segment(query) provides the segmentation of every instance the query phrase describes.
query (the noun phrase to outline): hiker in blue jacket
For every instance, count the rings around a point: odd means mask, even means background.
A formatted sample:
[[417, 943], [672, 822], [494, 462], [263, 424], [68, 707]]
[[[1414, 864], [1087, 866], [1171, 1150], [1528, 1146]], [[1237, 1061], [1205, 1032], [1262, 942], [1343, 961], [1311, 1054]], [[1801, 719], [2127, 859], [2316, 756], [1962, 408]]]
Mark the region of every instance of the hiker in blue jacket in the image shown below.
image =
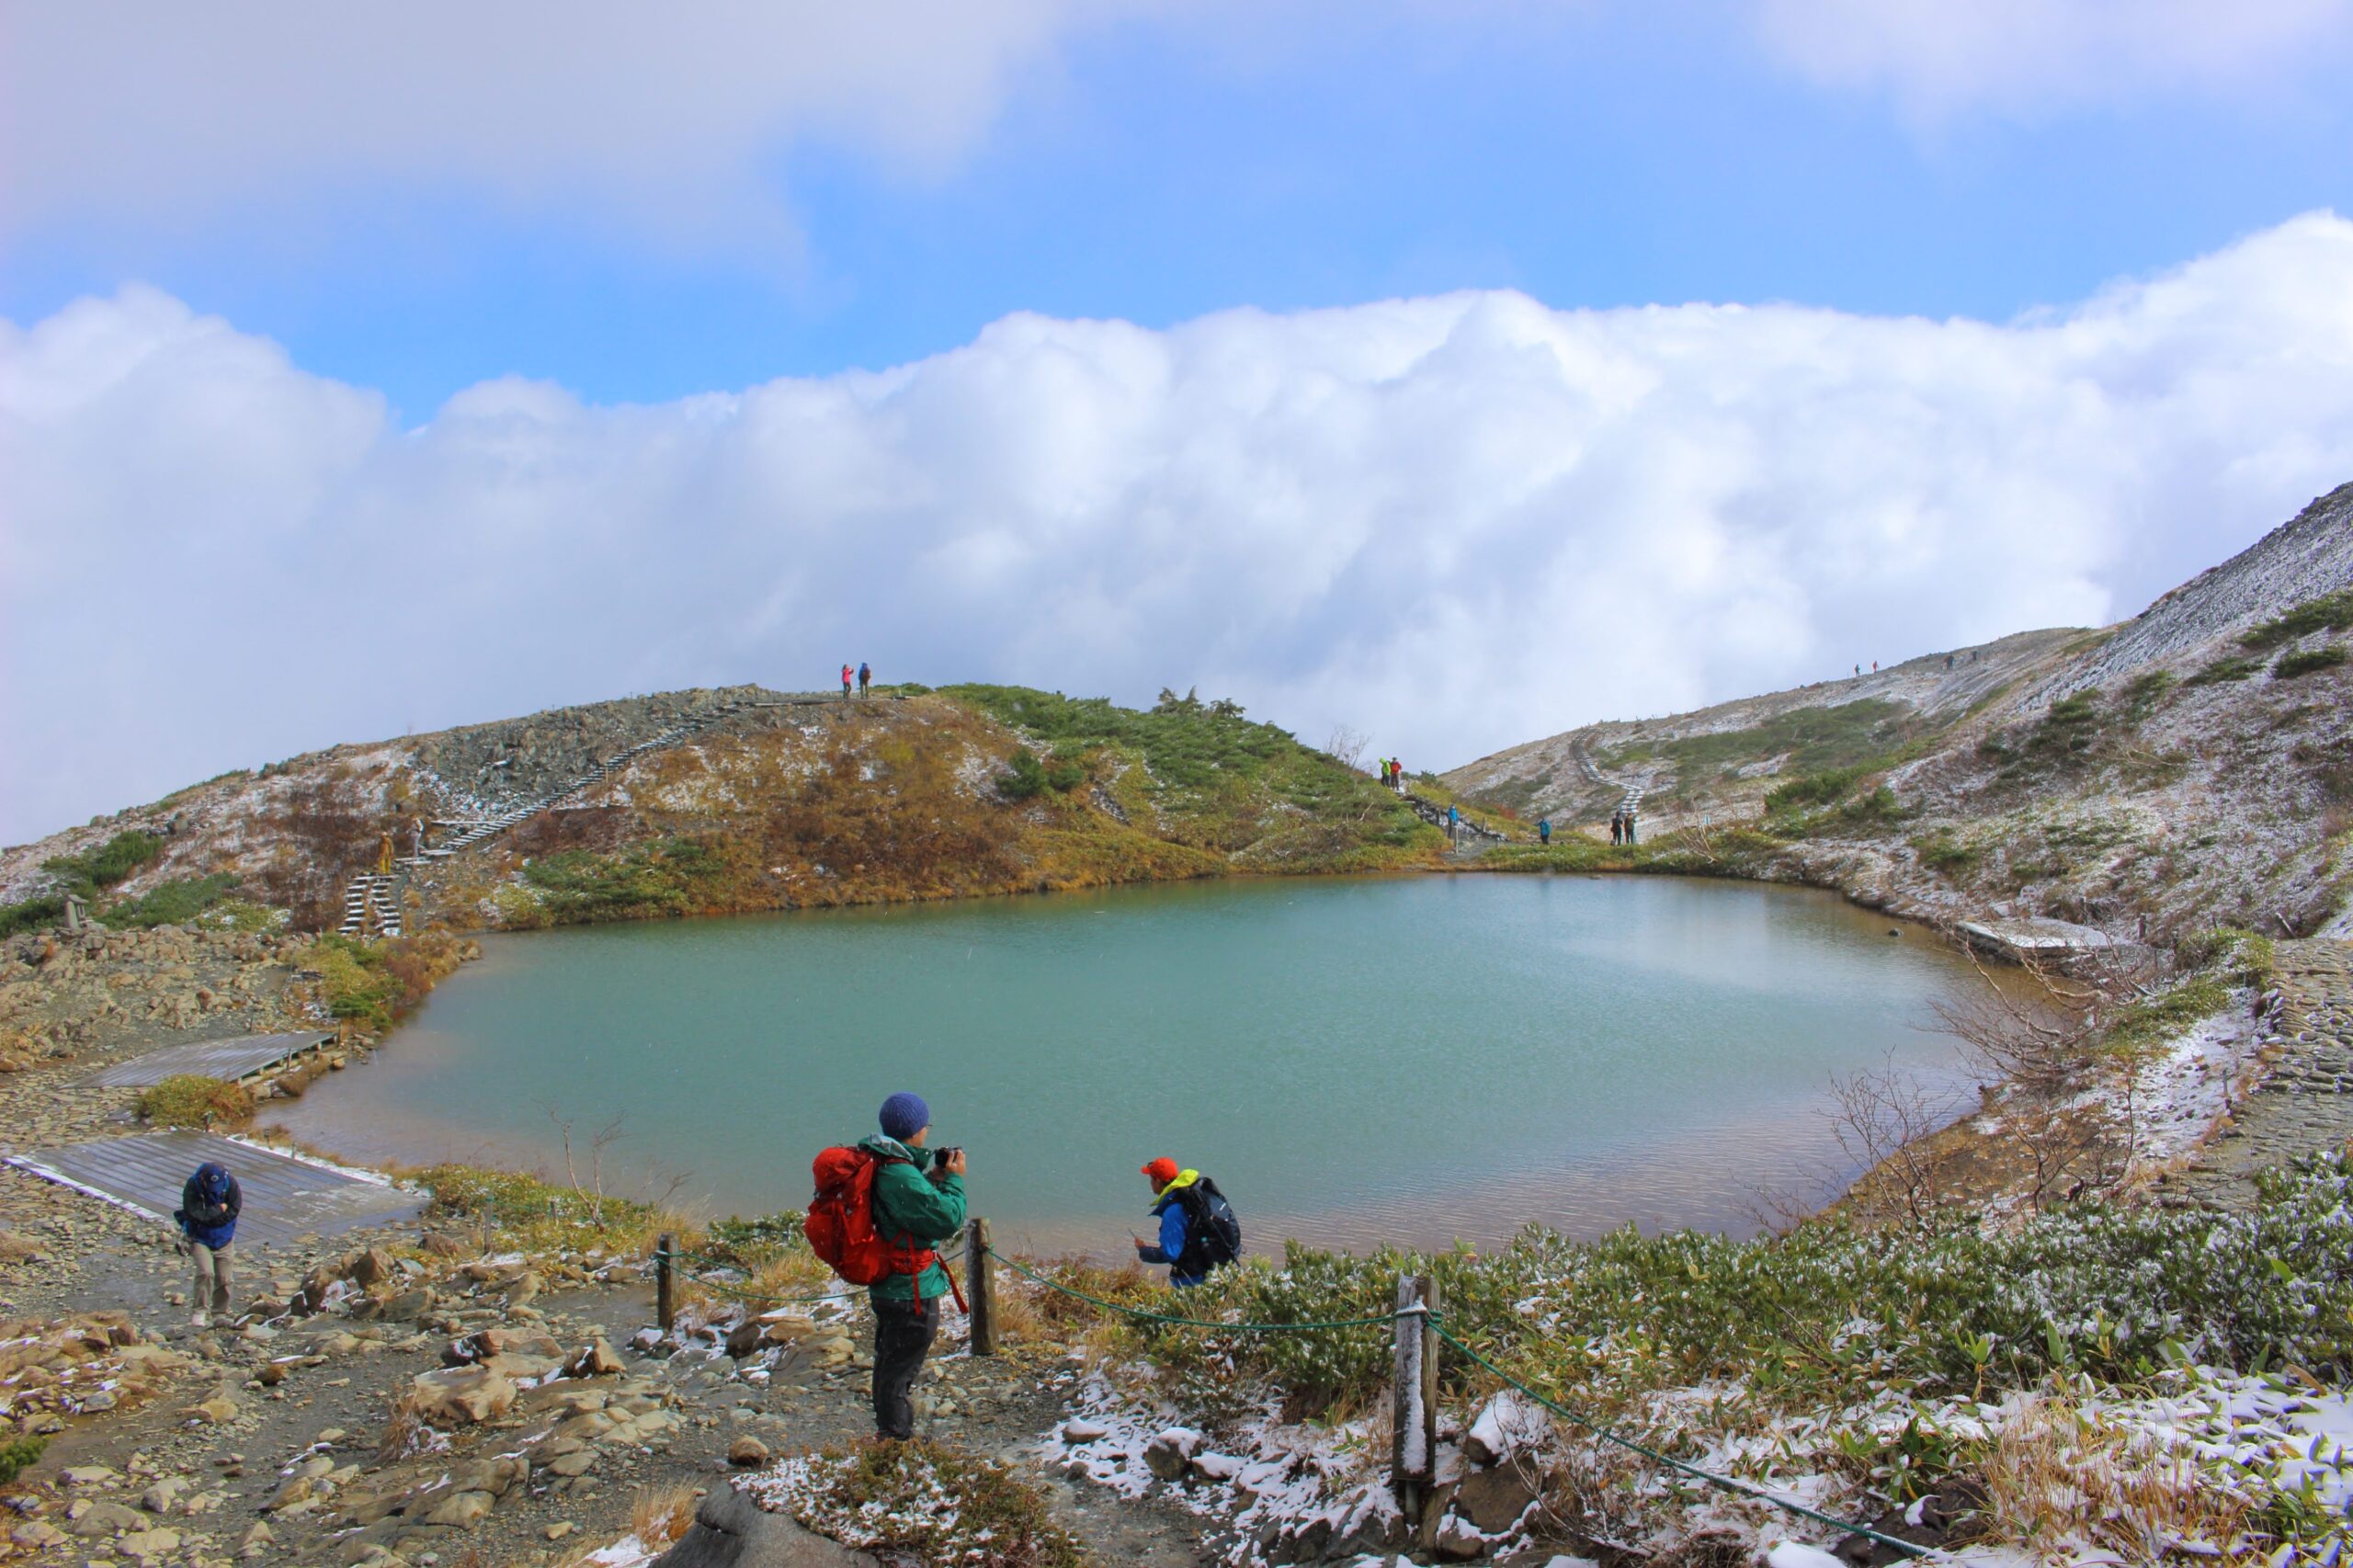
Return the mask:
[[1169, 1284], [1179, 1289], [1201, 1284], [1213, 1268], [1234, 1260], [1240, 1251], [1240, 1226], [1232, 1208], [1213, 1181], [1193, 1169], [1180, 1169], [1173, 1159], [1160, 1156], [1140, 1169], [1151, 1183], [1156, 1199], [1151, 1212], [1160, 1221], [1158, 1244], [1133, 1236], [1140, 1262], [1170, 1267]]
[[182, 1207], [173, 1216], [181, 1227], [194, 1262], [193, 1326], [205, 1328], [213, 1318], [226, 1318], [230, 1312], [232, 1248], [243, 1195], [234, 1176], [221, 1164], [207, 1161], [184, 1184]]

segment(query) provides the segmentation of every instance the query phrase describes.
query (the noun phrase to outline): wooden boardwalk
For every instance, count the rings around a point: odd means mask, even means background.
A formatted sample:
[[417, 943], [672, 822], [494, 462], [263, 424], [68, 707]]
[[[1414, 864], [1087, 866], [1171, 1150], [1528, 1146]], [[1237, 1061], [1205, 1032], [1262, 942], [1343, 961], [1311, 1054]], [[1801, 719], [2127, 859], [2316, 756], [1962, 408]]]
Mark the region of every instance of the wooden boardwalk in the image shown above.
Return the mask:
[[211, 1133], [173, 1132], [98, 1141], [9, 1155], [5, 1163], [170, 1225], [187, 1178], [206, 1161], [218, 1161], [234, 1175], [244, 1194], [237, 1242], [281, 1244], [413, 1218], [422, 1212], [425, 1198], [368, 1175], [350, 1173]]
[[97, 1071], [80, 1081], [87, 1086], [149, 1086], [176, 1074], [199, 1074], [234, 1083], [291, 1057], [324, 1046], [334, 1036], [314, 1032], [297, 1034], [249, 1035], [199, 1041], [161, 1049]]

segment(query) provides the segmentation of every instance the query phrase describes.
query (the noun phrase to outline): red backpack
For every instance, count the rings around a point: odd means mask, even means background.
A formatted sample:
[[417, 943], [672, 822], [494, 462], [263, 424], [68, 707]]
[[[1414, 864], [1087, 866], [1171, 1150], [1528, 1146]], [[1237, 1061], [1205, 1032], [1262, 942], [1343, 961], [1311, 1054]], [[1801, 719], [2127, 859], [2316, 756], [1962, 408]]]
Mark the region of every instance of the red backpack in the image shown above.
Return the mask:
[[804, 1233], [815, 1255], [848, 1283], [870, 1286], [895, 1273], [919, 1275], [938, 1260], [937, 1254], [906, 1239], [895, 1244], [885, 1240], [876, 1229], [872, 1190], [881, 1165], [912, 1163], [859, 1148], [834, 1147], [822, 1151], [812, 1165], [816, 1191], [804, 1219]]

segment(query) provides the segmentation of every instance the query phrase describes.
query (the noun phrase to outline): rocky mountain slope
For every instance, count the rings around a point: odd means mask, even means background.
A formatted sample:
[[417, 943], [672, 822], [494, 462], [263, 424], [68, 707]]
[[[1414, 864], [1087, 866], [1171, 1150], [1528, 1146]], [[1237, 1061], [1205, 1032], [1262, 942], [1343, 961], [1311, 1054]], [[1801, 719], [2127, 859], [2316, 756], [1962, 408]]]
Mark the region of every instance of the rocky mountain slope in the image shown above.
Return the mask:
[[[34, 844], [0, 851], [0, 932], [54, 921], [63, 890], [78, 889], [109, 925], [166, 912], [178, 921], [330, 929], [345, 918], [347, 889], [374, 865], [389, 831], [401, 863], [382, 902], [420, 925], [508, 926], [988, 893], [1236, 872], [1375, 869], [1420, 862], [1437, 854], [1443, 837], [1374, 781], [1228, 705], [1170, 696], [1150, 712], [1012, 687], [892, 688], [858, 700], [743, 687], [630, 699], [381, 743], [340, 746], [209, 781]], [[413, 827], [428, 823], [427, 855], [414, 855]]]
[[1671, 868], [1804, 881], [1838, 888], [1872, 905], [1942, 922], [1986, 916], [2056, 916], [2129, 938], [2168, 939], [2219, 923], [2304, 936], [2337, 921], [2353, 890], [2353, 680], [2343, 635], [2353, 623], [2353, 484], [2325, 496], [2246, 551], [2166, 595], [2132, 621], [2098, 632], [2048, 631], [1913, 660], [1893, 669], [1654, 721], [1592, 725], [1485, 757], [1444, 776], [1467, 797], [1582, 826], [1587, 837], [1552, 858], [1582, 864], [1609, 812], [1639, 791], [1645, 858], [1665, 853]]

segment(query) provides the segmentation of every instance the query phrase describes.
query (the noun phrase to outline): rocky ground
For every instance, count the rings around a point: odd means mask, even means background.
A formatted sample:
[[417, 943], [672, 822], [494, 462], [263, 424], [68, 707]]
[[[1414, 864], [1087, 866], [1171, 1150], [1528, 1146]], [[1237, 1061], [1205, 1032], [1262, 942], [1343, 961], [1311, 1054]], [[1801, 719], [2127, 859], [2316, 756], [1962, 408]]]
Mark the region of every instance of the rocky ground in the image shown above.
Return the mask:
[[[870, 1434], [864, 1329], [792, 1318], [730, 1354], [726, 1324], [658, 1341], [645, 1261], [588, 1253], [488, 1254], [482, 1234], [439, 1221], [237, 1250], [239, 1321], [201, 1330], [189, 1324], [188, 1262], [164, 1226], [12, 1168], [0, 1167], [0, 1436], [47, 1437], [47, 1450], [8, 1492], [0, 1560], [43, 1563], [563, 1564], [746, 1466]], [[194, 1038], [282, 1028], [308, 1017], [296, 945], [275, 938], [168, 930], [17, 939], [0, 950], [0, 1022], [19, 1045], [6, 1085], [8, 1150], [138, 1131], [133, 1091], [79, 1086], [91, 1066]], [[1033, 1467], [1040, 1437], [1057, 1429], [1077, 1369], [1057, 1347], [975, 1359], [945, 1344], [920, 1403], [934, 1435]], [[1107, 1562], [1177, 1565], [1199, 1561], [1197, 1520], [1073, 1483], [1056, 1488], [1056, 1513]]]

